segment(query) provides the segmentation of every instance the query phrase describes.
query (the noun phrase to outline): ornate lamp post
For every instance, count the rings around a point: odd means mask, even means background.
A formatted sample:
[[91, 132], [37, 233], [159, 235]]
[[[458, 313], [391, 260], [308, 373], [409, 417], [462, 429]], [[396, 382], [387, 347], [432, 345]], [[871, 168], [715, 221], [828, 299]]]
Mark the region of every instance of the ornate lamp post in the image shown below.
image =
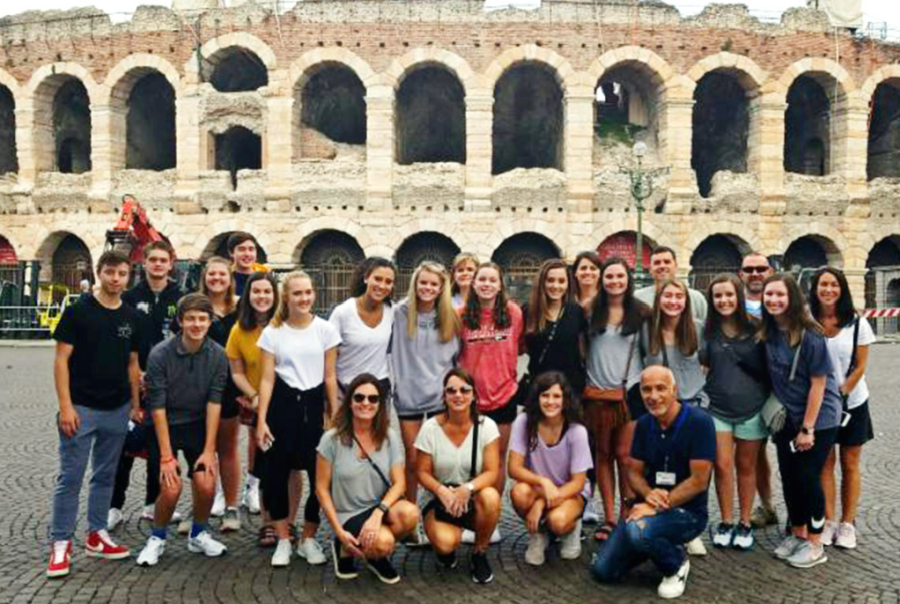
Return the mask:
[[637, 167], [630, 168], [620, 167], [621, 172], [629, 174], [631, 185], [630, 191], [634, 200], [637, 213], [637, 233], [635, 251], [635, 280], [637, 284], [644, 284], [642, 215], [645, 209], [644, 202], [654, 193], [653, 180], [656, 176], [668, 173], [668, 167], [657, 168], [648, 170], [643, 169], [642, 164], [643, 159], [647, 152], [647, 145], [642, 142], [636, 142], [633, 147], [632, 151]]

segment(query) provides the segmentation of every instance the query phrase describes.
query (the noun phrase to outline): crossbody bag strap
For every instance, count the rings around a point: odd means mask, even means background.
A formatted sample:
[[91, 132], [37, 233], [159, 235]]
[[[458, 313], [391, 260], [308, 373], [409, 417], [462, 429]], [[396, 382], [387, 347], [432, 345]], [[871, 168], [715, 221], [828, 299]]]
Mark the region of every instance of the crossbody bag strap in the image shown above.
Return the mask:
[[792, 382], [795, 377], [799, 361], [801, 351], [803, 343], [805, 336], [805, 328], [801, 333], [800, 341], [795, 352], [793, 360], [789, 377], [789, 381]]
[[388, 490], [391, 488], [392, 484], [380, 467], [373, 461], [354, 433], [353, 438], [362, 453], [364, 458], [376, 472], [384, 483]]
[[629, 345], [628, 356], [626, 364], [625, 372], [622, 379], [622, 384], [623, 392], [627, 395], [627, 383], [633, 356], [636, 341], [640, 334], [640, 330], [637, 330], [633, 336]]
[[562, 306], [556, 321], [554, 322], [547, 340], [537, 362], [538, 368], [542, 365], [548, 351], [555, 337], [558, 325], [562, 321], [565, 310], [565, 306]]
[[845, 379], [849, 377], [851, 373], [855, 370], [857, 362], [857, 349], [861, 318], [857, 317], [854, 323], [854, 327], [851, 354], [851, 361], [846, 372]]
[[479, 425], [481, 420], [480, 416], [474, 421], [471, 457], [471, 464], [469, 476], [470, 481], [474, 479], [476, 475], [477, 454], [478, 448]]

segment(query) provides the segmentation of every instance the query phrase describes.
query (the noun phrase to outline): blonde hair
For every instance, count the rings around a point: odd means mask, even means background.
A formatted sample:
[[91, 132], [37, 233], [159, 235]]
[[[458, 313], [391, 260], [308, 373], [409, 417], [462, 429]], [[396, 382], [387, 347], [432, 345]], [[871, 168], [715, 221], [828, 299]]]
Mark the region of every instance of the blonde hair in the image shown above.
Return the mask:
[[271, 324], [276, 327], [280, 327], [283, 323], [287, 321], [290, 313], [288, 303], [289, 294], [288, 289], [291, 281], [296, 279], [303, 278], [308, 279], [315, 294], [315, 283], [309, 274], [301, 270], [297, 270], [286, 274], [281, 279], [281, 289], [278, 307], [274, 315], [271, 320]]
[[451, 296], [460, 293], [459, 287], [455, 281], [455, 273], [458, 267], [466, 262], [470, 262], [473, 263], [476, 269], [481, 264], [478, 258], [474, 253], [466, 252], [461, 252], [454, 257], [450, 270], [451, 282]]
[[436, 316], [436, 328], [438, 332], [440, 341], [447, 342], [458, 334], [460, 327], [458, 316], [453, 307], [450, 283], [451, 281], [450, 274], [444, 266], [438, 263], [430, 261], [422, 261], [414, 272], [408, 289], [407, 306], [407, 337], [411, 340], [415, 338], [418, 330], [417, 289], [417, 281], [422, 272], [428, 272], [438, 276], [441, 282], [441, 292], [435, 304]]
[[226, 267], [226, 271], [229, 276], [229, 285], [227, 291], [225, 292], [226, 314], [229, 314], [236, 309], [237, 302], [235, 294], [235, 285], [234, 278], [232, 274], [232, 262], [220, 256], [212, 256], [207, 261], [201, 273], [199, 293], [205, 295], [211, 299], [212, 297], [206, 285], [206, 278], [210, 265], [216, 264], [220, 264]]

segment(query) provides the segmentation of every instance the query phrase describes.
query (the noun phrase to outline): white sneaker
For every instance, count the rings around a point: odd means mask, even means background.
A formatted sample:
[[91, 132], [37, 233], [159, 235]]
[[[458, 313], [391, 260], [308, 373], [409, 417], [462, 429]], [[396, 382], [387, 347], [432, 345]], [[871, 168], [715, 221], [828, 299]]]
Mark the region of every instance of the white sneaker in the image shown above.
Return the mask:
[[798, 538], [793, 535], [788, 535], [776, 548], [773, 552], [773, 555], [780, 560], [786, 560], [793, 555], [797, 548], [803, 544], [804, 540]]
[[549, 542], [549, 537], [543, 530], [539, 530], [539, 532], [529, 536], [528, 545], [524, 557], [526, 563], [535, 566], [540, 566], [544, 564], [545, 560], [545, 551]]
[[306, 538], [301, 541], [297, 548], [297, 555], [302, 558], [303, 558], [311, 565], [321, 565], [326, 563], [326, 558], [321, 547], [314, 538]]
[[165, 551], [166, 540], [152, 535], [148, 540], [145, 546], [137, 558], [137, 566], [148, 567], [155, 566]]
[[828, 559], [823, 546], [820, 544], [816, 545], [809, 541], [803, 540], [800, 544], [794, 551], [792, 555], [786, 559], [788, 564], [796, 568], [810, 568], [819, 564], [825, 563]]
[[583, 512], [582, 519], [585, 524], [596, 524], [600, 522], [600, 514], [596, 498], [591, 497], [588, 501]]
[[466, 544], [474, 544], [475, 540], [475, 534], [472, 530], [464, 529], [461, 536], [461, 543]]
[[706, 556], [708, 552], [701, 538], [699, 536], [685, 544], [686, 550], [689, 555], [701, 557]]
[[664, 578], [661, 582], [658, 588], [658, 594], [661, 598], [668, 599], [672, 599], [680, 597], [684, 592], [686, 586], [686, 582], [690, 569], [690, 560], [686, 558], [684, 562], [674, 575]]
[[187, 550], [193, 553], [201, 553], [208, 557], [219, 557], [227, 552], [227, 547], [222, 543], [214, 539], [208, 531], [204, 530], [195, 537], [188, 539]]
[[220, 483], [217, 483], [217, 488], [213, 504], [210, 511], [210, 515], [217, 518], [221, 517], [225, 514], [226, 504], [225, 496]]
[[502, 541], [502, 537], [499, 530], [499, 527], [495, 527], [495, 528], [491, 535], [489, 543], [494, 544], [498, 543]]
[[838, 528], [834, 540], [834, 546], [845, 549], [855, 549], [857, 546], [857, 536], [855, 527], [852, 523], [842, 522]]
[[107, 522], [107, 531], [113, 531], [120, 525], [123, 520], [123, 514], [121, 510], [116, 508], [110, 508], [108, 513]]
[[288, 567], [290, 562], [292, 553], [292, 547], [289, 539], [283, 539], [279, 540], [271, 560], [271, 567]]
[[242, 499], [241, 505], [247, 508], [248, 512], [253, 515], [257, 515], [260, 514], [260, 504], [259, 483], [257, 480], [254, 484], [248, 483], [246, 486]]
[[[143, 520], [153, 521], [155, 517], [155, 504], [147, 504], [142, 507], [141, 518]], [[170, 523], [174, 523], [182, 521], [184, 518], [182, 514], [176, 510], [173, 513]]]
[[582, 548], [581, 542], [582, 530], [582, 519], [579, 519], [576, 523], [575, 527], [572, 531], [561, 538], [560, 551], [560, 557], [565, 560], [573, 560], [577, 559], [581, 556]]
[[826, 520], [820, 539], [823, 546], [831, 546], [834, 544], [834, 540], [838, 527], [837, 523], [831, 520]]

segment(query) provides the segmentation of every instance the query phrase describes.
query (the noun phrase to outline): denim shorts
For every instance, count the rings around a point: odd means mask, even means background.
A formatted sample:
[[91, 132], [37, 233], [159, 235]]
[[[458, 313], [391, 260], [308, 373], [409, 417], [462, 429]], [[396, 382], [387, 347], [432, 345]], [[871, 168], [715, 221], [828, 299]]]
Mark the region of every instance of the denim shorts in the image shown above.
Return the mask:
[[743, 421], [737, 422], [721, 419], [713, 414], [711, 414], [713, 418], [716, 432], [728, 432], [733, 434], [735, 438], [750, 441], [764, 440], [768, 436], [768, 432], [763, 424], [760, 412]]

